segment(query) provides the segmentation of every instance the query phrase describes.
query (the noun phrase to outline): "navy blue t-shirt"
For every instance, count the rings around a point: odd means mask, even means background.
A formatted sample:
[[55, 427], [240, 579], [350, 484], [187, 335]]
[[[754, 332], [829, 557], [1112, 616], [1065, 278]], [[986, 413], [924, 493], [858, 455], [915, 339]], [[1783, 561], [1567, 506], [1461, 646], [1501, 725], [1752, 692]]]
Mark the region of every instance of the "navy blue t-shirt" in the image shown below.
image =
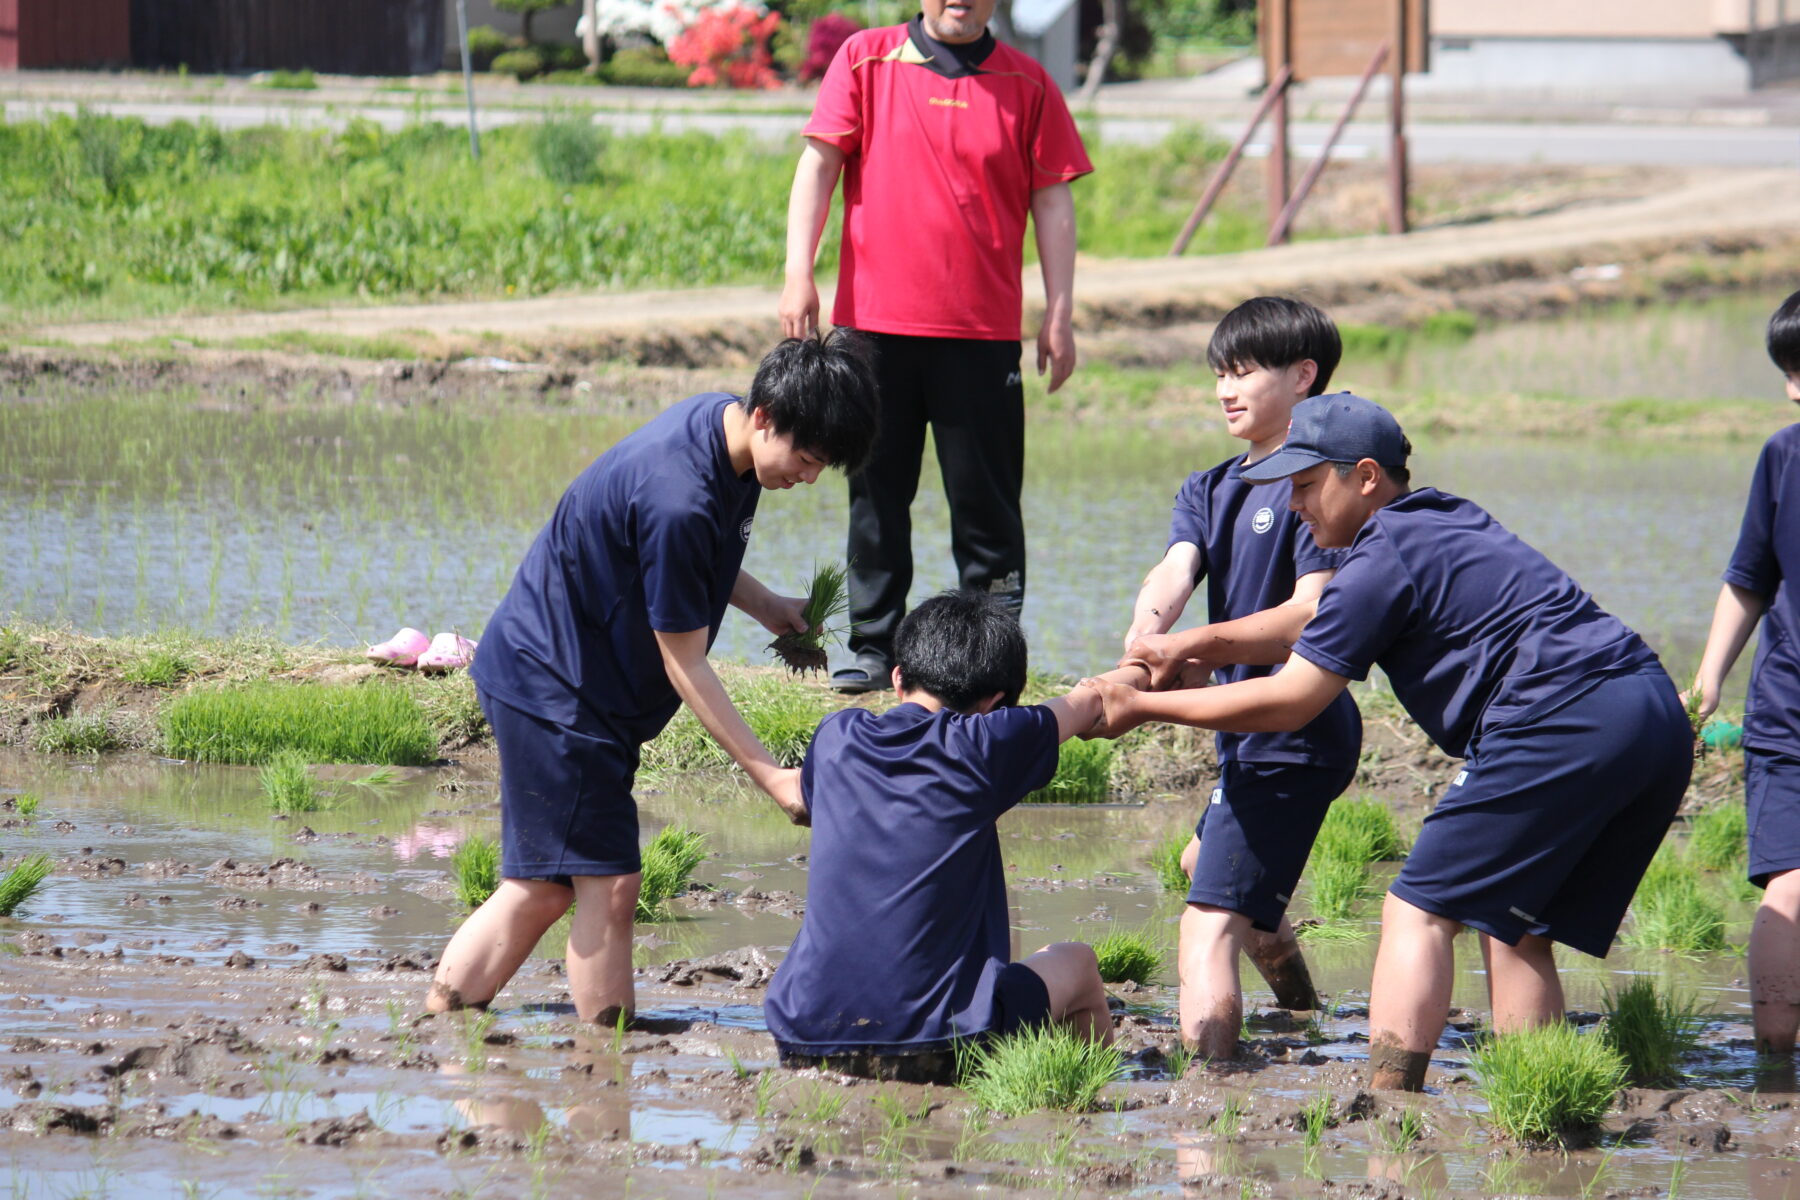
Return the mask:
[[684, 399], [612, 447], [577, 477], [526, 554], [510, 588], [487, 623], [471, 673], [482, 691], [507, 704], [559, 724], [575, 725], [583, 711], [633, 747], [655, 736], [677, 710], [679, 699], [667, 677], [653, 632], [678, 633], [707, 628], [710, 648], [740, 570], [761, 488], [752, 472], [739, 476], [732, 468], [722, 422], [725, 409], [737, 398], [711, 392]]
[[1055, 774], [1059, 746], [1056, 714], [1045, 706], [1007, 708], [983, 715], [963, 715], [905, 703], [879, 715], [856, 707], [831, 714], [820, 724], [803, 766], [803, 795], [813, 815], [807, 903], [803, 926], [771, 984], [765, 1006], [768, 1028], [779, 1043], [794, 1053], [921, 1052], [987, 1030], [992, 1020], [994, 978], [1010, 955], [1009, 923], [996, 819]]
[[[1800, 425], [1791, 425], [1772, 436], [1762, 449], [1754, 474], [1737, 544], [1723, 578], [1727, 582], [1760, 595], [1767, 604], [1753, 664], [1745, 713], [1744, 744], [1760, 751], [1800, 757], [1800, 614], [1800, 601], [1785, 583], [1791, 574], [1800, 573], [1800, 469], [1794, 462], [1800, 450]], [[1780, 516], [1784, 502], [1793, 511], [1787, 520]]]
[[1637, 634], [1604, 610], [1568, 575], [1469, 501], [1428, 487], [1401, 497], [1375, 513], [1359, 532], [1293, 652], [1320, 667], [1359, 680], [1376, 664], [1386, 672], [1396, 697], [1436, 744], [1451, 756], [1468, 758], [1486, 730], [1519, 722], [1564, 703], [1614, 675], [1661, 668], [1656, 657]]
[[[1238, 619], [1290, 600], [1298, 577], [1338, 567], [1344, 552], [1317, 547], [1307, 526], [1288, 508], [1289, 482], [1254, 486], [1241, 479], [1244, 462], [1241, 455], [1206, 471], [1192, 473], [1179, 492], [1172, 513], [1169, 546], [1188, 541], [1201, 551], [1194, 581], [1207, 580], [1208, 621], [1215, 623]], [[1312, 722], [1297, 732], [1219, 733], [1216, 739], [1218, 761], [1293, 763], [1329, 767], [1353, 765], [1359, 758], [1362, 725], [1354, 700], [1346, 690]], [[1220, 684], [1265, 676], [1279, 668], [1263, 665], [1228, 665], [1214, 672]]]

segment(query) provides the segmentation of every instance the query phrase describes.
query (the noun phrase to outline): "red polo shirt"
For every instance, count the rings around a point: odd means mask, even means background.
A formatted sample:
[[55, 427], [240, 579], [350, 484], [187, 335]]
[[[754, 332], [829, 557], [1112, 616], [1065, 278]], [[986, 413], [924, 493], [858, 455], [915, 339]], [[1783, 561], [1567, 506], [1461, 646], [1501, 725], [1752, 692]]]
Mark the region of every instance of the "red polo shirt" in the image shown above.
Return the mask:
[[876, 332], [1015, 341], [1021, 337], [1022, 244], [1033, 191], [1076, 178], [1093, 170], [1061, 92], [1034, 59], [998, 43], [972, 73], [939, 74], [902, 25], [859, 32], [844, 43], [827, 71], [804, 135], [833, 143], [845, 152], [843, 237], [833, 323]]

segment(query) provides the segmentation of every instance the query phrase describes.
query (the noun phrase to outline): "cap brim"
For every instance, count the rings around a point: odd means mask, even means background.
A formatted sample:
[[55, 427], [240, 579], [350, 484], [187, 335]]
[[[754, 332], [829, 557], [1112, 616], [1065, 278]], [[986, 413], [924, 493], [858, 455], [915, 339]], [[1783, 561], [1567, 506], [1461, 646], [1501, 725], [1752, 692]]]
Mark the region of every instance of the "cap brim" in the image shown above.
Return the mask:
[[1272, 483], [1280, 481], [1327, 460], [1324, 456], [1312, 451], [1296, 448], [1284, 447], [1268, 457], [1244, 469], [1239, 475], [1244, 481], [1254, 484]]

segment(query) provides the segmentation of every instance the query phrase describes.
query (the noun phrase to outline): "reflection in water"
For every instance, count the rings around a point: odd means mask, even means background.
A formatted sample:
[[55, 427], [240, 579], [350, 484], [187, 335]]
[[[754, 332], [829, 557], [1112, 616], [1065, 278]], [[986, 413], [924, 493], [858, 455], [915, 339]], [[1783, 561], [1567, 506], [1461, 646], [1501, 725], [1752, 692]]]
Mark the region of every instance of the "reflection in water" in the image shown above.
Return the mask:
[[1450, 1177], [1444, 1158], [1438, 1153], [1415, 1152], [1396, 1155], [1371, 1155], [1368, 1161], [1367, 1178], [1374, 1180], [1385, 1180], [1400, 1184], [1409, 1190], [1424, 1195], [1436, 1194], [1448, 1188]]

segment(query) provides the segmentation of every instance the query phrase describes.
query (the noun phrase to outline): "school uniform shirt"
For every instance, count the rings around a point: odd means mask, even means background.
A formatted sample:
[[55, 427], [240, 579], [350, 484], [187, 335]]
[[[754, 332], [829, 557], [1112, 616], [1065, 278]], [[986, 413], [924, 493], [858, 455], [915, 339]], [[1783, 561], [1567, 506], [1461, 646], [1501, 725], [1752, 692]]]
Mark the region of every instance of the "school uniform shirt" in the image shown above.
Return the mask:
[[597, 716], [609, 732], [634, 746], [656, 735], [680, 704], [664, 669], [654, 632], [679, 633], [705, 628], [709, 647], [718, 630], [742, 564], [761, 488], [753, 473], [734, 472], [723, 430], [723, 412], [737, 397], [710, 392], [681, 401], [612, 447], [577, 477], [526, 554], [509, 590], [486, 625], [471, 673], [482, 692], [515, 708], [566, 726]]
[[1451, 756], [1468, 758], [1487, 730], [1530, 720], [1578, 697], [1609, 677], [1662, 668], [1653, 652], [1632, 630], [1601, 608], [1572, 578], [1470, 501], [1428, 487], [1403, 496], [1375, 513], [1359, 532], [1292, 653], [1330, 671], [1360, 681], [1375, 664], [1385, 670], [1397, 698], [1437, 745]]
[[1744, 745], [1763, 752], [1800, 758], [1800, 649], [1795, 640], [1800, 633], [1800, 602], [1785, 581], [1800, 570], [1800, 468], [1795, 465], [1800, 450], [1800, 425], [1790, 425], [1769, 438], [1758, 459], [1737, 543], [1722, 579], [1763, 597], [1766, 607], [1752, 669], [1744, 722]]
[[844, 43], [827, 70], [803, 135], [829, 142], [844, 152], [842, 241], [833, 323], [890, 334], [1017, 341], [1021, 332], [1023, 238], [1033, 192], [1093, 171], [1061, 92], [1037, 62], [987, 35], [971, 47], [946, 47], [931, 41], [918, 18], [907, 24], [857, 32]]
[[[1193, 473], [1180, 489], [1172, 512], [1169, 547], [1187, 541], [1201, 551], [1194, 582], [1207, 582], [1208, 620], [1217, 624], [1259, 612], [1291, 599], [1298, 577], [1338, 567], [1344, 552], [1319, 548], [1306, 525], [1288, 507], [1290, 487], [1287, 481], [1258, 487], [1243, 481], [1244, 457], [1237, 456], [1206, 471]], [[1303, 764], [1329, 767], [1351, 765], [1358, 760], [1361, 742], [1360, 717], [1353, 698], [1345, 691], [1321, 715], [1297, 732], [1217, 734], [1218, 761]], [[1224, 683], [1270, 675], [1278, 666], [1231, 664], [1215, 670], [1215, 680]]]
[[764, 1008], [769, 1030], [784, 1049], [800, 1054], [911, 1053], [944, 1048], [952, 1039], [986, 1031], [993, 1016], [994, 978], [1010, 957], [1009, 923], [996, 818], [1053, 777], [1058, 757], [1057, 717], [1045, 706], [1005, 708], [985, 715], [963, 715], [904, 703], [880, 715], [854, 708], [833, 713], [822, 721], [803, 764], [802, 791], [813, 817], [807, 903], [803, 925], [771, 984]]

